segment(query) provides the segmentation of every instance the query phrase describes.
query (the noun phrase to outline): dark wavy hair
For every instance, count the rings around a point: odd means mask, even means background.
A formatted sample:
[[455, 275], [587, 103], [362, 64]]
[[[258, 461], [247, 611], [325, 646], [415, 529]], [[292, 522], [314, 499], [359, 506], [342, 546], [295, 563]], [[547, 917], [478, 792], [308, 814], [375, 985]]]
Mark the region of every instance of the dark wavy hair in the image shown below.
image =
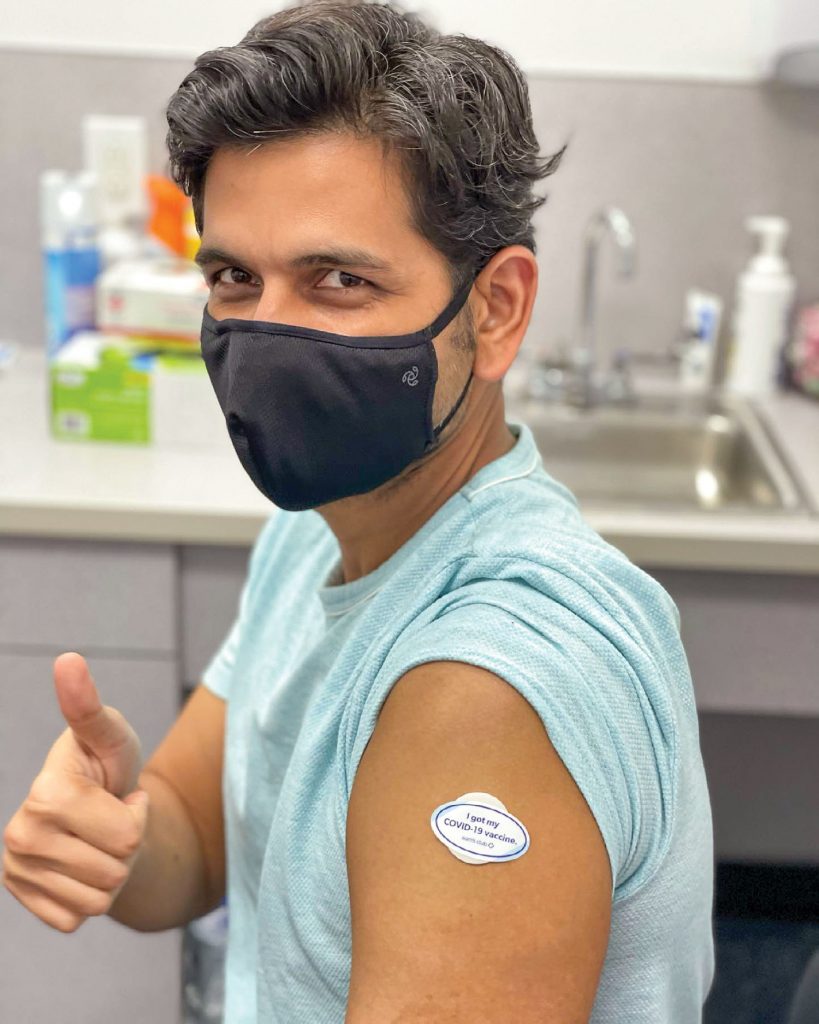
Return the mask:
[[417, 230], [446, 258], [455, 284], [481, 268], [499, 248], [519, 243], [536, 252], [532, 215], [547, 199], [534, 194], [532, 185], [556, 171], [567, 145], [549, 157], [539, 156], [525, 77], [511, 56], [502, 49], [461, 33], [444, 35], [398, 5], [358, 0], [310, 0], [261, 19], [237, 45], [220, 47], [201, 54], [166, 106], [171, 176], [192, 199], [197, 227], [202, 234], [204, 181], [210, 159], [220, 146], [254, 146], [279, 139], [336, 131], [379, 140], [386, 151], [396, 153]]

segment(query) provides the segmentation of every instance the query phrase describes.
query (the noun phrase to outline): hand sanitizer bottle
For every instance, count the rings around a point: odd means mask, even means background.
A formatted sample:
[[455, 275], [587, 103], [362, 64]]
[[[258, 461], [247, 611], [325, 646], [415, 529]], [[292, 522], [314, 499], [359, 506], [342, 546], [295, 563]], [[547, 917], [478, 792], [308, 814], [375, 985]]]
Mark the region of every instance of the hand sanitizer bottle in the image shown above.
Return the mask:
[[747, 229], [761, 237], [761, 247], [748, 268], [738, 279], [734, 314], [732, 347], [729, 353], [725, 386], [728, 391], [748, 395], [763, 395], [774, 391], [778, 382], [779, 361], [787, 338], [788, 324], [795, 292], [795, 281], [782, 254], [783, 247], [790, 226], [784, 218], [772, 216], [753, 216], [746, 220]]

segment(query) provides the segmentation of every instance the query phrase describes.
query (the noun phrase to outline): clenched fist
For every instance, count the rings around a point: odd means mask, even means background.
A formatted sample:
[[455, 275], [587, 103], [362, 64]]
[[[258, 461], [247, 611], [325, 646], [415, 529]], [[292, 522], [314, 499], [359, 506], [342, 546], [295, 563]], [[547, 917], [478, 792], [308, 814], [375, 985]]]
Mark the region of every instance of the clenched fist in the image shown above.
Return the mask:
[[54, 661], [54, 679], [58, 703], [68, 726], [54, 743], [26, 798], [4, 829], [3, 885], [26, 907], [46, 923], [63, 932], [74, 932], [88, 917], [106, 913], [124, 885], [143, 845], [148, 813], [148, 793], [136, 788], [142, 763], [139, 738], [120, 712], [102, 704], [85, 660], [77, 653], [64, 653]]

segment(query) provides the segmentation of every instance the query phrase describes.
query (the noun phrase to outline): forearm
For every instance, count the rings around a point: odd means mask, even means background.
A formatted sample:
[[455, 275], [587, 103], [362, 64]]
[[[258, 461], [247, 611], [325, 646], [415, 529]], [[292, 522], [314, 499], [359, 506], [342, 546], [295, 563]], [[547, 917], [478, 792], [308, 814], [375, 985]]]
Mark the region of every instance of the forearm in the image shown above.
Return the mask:
[[202, 842], [182, 799], [165, 779], [150, 770], [142, 770], [138, 784], [149, 793], [150, 802], [144, 843], [127, 881], [107, 913], [113, 919], [138, 931], [159, 931], [182, 925], [206, 912], [217, 904], [223, 895], [224, 879], [209, 879]]

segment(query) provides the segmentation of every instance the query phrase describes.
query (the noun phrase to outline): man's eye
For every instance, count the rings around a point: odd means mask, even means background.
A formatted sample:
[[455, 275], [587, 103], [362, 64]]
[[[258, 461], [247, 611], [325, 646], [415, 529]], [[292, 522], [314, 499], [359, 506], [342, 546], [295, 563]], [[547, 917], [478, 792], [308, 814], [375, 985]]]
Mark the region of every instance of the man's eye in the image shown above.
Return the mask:
[[[243, 285], [249, 283], [252, 276], [240, 268], [236, 267], [226, 267], [213, 274], [210, 280], [210, 284], [226, 284]], [[226, 279], [222, 278], [225, 273], [229, 273], [230, 277]]]
[[366, 280], [341, 270], [332, 270], [324, 277], [318, 287], [325, 287], [324, 283], [333, 275], [337, 275], [338, 284], [328, 286], [336, 290], [350, 290], [350, 288], [368, 284]]

